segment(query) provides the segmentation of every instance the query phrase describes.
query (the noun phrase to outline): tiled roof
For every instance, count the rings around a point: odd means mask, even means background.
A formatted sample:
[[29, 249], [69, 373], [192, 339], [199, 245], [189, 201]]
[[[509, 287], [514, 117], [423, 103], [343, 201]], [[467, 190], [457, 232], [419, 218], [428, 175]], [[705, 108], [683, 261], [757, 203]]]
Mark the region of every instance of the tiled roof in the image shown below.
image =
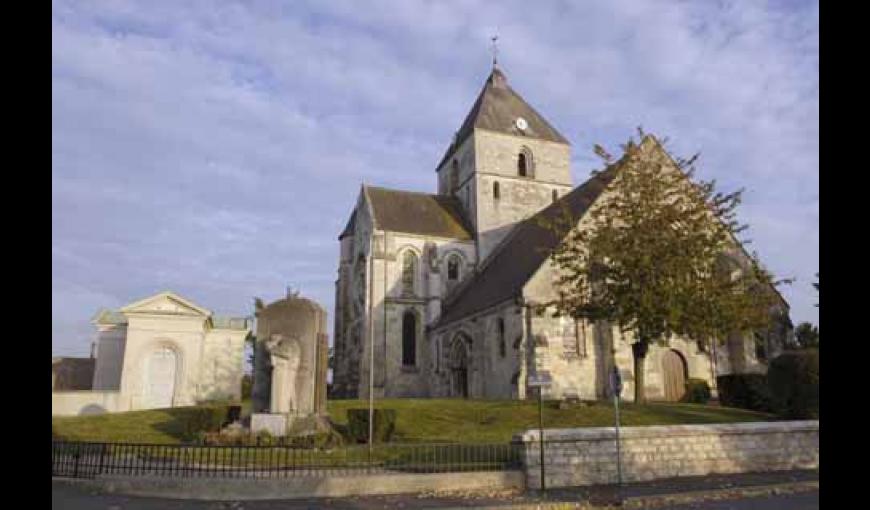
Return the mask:
[[461, 204], [456, 197], [386, 189], [377, 187], [365, 186], [364, 190], [372, 207], [376, 227], [383, 230], [464, 240], [473, 239], [463, 214]]
[[612, 166], [596, 175], [532, 217], [518, 224], [497, 247], [482, 269], [460, 288], [454, 296], [444, 303], [442, 314], [436, 326], [438, 327], [495, 305], [508, 299], [519, 296], [523, 287], [542, 264], [561, 240], [554, 232], [541, 224], [539, 220], [556, 220], [565, 206], [575, 220], [579, 220], [599, 196], [614, 176], [616, 166]]

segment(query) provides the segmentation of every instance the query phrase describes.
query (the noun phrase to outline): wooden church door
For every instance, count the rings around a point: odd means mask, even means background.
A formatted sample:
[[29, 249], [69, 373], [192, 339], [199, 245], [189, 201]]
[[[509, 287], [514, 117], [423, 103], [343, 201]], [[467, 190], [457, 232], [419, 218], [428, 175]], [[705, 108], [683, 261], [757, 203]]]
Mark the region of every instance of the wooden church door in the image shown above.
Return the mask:
[[685, 362], [681, 355], [676, 351], [672, 350], [668, 350], [662, 357], [663, 380], [665, 400], [673, 402], [679, 401], [685, 393], [685, 389], [687, 369]]

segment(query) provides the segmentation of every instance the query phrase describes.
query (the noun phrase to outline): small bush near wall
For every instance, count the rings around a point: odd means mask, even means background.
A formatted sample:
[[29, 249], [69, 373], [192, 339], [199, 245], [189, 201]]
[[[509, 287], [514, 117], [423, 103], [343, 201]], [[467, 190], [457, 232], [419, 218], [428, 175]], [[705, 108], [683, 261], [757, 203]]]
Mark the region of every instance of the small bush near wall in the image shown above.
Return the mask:
[[707, 404], [711, 397], [711, 390], [707, 382], [701, 379], [689, 378], [686, 383], [686, 392], [682, 399], [683, 402], [690, 403]]
[[773, 412], [774, 408], [770, 391], [765, 374], [730, 374], [717, 377], [717, 385], [721, 404], [728, 407], [733, 407], [765, 412]]
[[768, 370], [768, 379], [776, 412], [784, 418], [793, 419], [819, 419], [819, 351], [814, 349], [785, 352], [771, 361]]
[[252, 375], [246, 374], [242, 377], [241, 386], [241, 399], [243, 400], [250, 399], [252, 394], [253, 380]]
[[[369, 409], [347, 409], [347, 433], [351, 441], [359, 443], [364, 443], [368, 441], [369, 429]], [[386, 442], [391, 439], [395, 430], [396, 414], [396, 409], [374, 409], [373, 438], [374, 442]]]
[[195, 407], [185, 408], [180, 408], [177, 419], [179, 420], [181, 436], [184, 441], [197, 441], [202, 435], [202, 433], [218, 432], [224, 423], [230, 411], [230, 405], [222, 404], [214, 404]]

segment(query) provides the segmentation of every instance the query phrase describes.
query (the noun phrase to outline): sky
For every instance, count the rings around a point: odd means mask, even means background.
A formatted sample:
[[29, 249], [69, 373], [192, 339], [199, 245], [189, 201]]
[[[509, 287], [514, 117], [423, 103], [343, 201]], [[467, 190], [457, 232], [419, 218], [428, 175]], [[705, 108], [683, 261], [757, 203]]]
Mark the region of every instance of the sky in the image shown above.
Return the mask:
[[638, 127], [668, 140], [669, 151], [684, 156], [700, 153], [697, 177], [715, 180], [722, 191], [746, 188], [739, 218], [749, 225], [750, 246], [777, 276], [797, 278], [782, 291], [791, 306], [792, 322], [818, 322], [818, 294], [812, 286], [819, 264], [819, 2], [639, 1], [576, 2], [478, 1], [299, 1], [289, 2], [59, 1], [52, 2], [52, 355], [87, 355], [95, 333], [90, 320], [100, 308], [116, 308], [164, 290], [172, 290], [219, 314], [252, 315], [255, 296], [270, 301], [284, 297], [288, 286], [326, 306], [332, 328], [339, 236], [363, 184], [435, 193], [435, 167], [474, 101], [491, 68], [491, 35], [498, 34], [498, 61], [511, 86], [572, 142], [572, 174], [577, 185], [602, 165], [592, 149], [598, 143], [615, 155]]

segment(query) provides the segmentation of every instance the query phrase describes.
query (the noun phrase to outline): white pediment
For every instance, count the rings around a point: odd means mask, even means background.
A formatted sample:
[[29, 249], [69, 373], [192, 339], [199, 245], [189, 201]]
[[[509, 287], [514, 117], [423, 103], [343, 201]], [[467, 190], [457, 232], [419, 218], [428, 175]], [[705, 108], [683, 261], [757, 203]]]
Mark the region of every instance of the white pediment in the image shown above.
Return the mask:
[[163, 292], [156, 295], [136, 302], [121, 308], [121, 312], [125, 314], [141, 314], [170, 315], [196, 317], [210, 317], [211, 311], [201, 307], [190, 301], [172, 292]]

